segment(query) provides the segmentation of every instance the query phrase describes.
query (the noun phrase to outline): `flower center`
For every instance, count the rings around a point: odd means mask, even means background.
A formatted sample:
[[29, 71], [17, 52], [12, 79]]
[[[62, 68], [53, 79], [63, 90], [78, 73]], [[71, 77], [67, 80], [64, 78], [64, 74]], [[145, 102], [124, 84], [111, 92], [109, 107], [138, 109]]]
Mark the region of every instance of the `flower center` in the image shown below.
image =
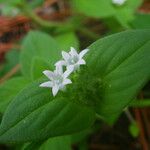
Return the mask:
[[63, 80], [63, 77], [61, 75], [57, 74], [54, 79], [54, 84], [58, 84], [56, 85], [62, 84]]
[[79, 60], [80, 59], [76, 56], [73, 56], [70, 60], [70, 62], [68, 63], [72, 64], [76, 64]]

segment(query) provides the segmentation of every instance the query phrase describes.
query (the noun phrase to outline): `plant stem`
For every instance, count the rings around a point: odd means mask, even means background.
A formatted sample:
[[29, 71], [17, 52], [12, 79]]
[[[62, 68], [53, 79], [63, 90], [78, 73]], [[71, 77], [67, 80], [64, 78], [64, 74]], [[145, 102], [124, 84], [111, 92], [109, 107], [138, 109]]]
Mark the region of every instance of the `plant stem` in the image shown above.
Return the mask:
[[37, 15], [32, 9], [28, 7], [28, 6], [25, 2], [23, 3], [22, 3], [16, 6], [22, 11], [20, 12], [22, 12], [27, 16], [34, 22], [41, 27], [47, 29], [60, 28], [64, 28], [70, 30], [77, 30], [81, 32], [86, 35], [92, 39], [96, 40], [101, 37], [97, 34], [91, 31], [87, 28], [79, 26], [75, 26], [73, 22], [68, 22], [70, 21], [64, 22], [53, 22], [44, 20]]
[[17, 6], [26, 16], [28, 16], [31, 20], [32, 18], [32, 22], [33, 21], [40, 26], [44, 28], [48, 28], [59, 27], [65, 26], [66, 28], [66, 25], [69, 29], [71, 26], [72, 25], [67, 22], [64, 23], [60, 22], [52, 22], [44, 20], [41, 18], [28, 7], [26, 3], [23, 3]]
[[135, 120], [132, 116], [129, 110], [130, 109], [125, 109], [125, 111], [124, 111], [127, 117], [131, 123], [135, 123]]
[[136, 100], [132, 101], [129, 105], [131, 107], [150, 107], [150, 99], [145, 99], [143, 100]]

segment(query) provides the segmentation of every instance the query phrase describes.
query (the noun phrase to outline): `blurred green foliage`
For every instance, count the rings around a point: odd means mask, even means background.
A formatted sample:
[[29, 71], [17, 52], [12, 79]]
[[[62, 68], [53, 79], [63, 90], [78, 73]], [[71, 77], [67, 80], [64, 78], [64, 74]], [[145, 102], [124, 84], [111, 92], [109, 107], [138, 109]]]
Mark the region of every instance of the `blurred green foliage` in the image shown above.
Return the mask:
[[[133, 106], [143, 107], [150, 105], [149, 100], [138, 103], [138, 101], [134, 102], [134, 100], [139, 91], [149, 79], [150, 75], [149, 63], [150, 65], [150, 30], [143, 30], [127, 31], [102, 38], [102, 36], [130, 29], [150, 29], [150, 15], [138, 12], [138, 10], [142, 3], [142, 0], [128, 0], [122, 5], [114, 5], [111, 0], [75, 0], [65, 1], [70, 9], [70, 16], [63, 21], [55, 21], [45, 20], [38, 16], [34, 10], [38, 7], [43, 5], [44, 0], [0, 0], [2, 6], [1, 11], [2, 15], [11, 16], [23, 14], [31, 19], [31, 23], [34, 29], [28, 33], [21, 42], [21, 51], [17, 50], [12, 50], [6, 54], [0, 75], [1, 76], [5, 75], [8, 71], [16, 65], [21, 63], [21, 72], [17, 72], [14, 77], [0, 85], [0, 112], [3, 116], [0, 128], [0, 142], [9, 144], [12, 141], [17, 150], [56, 150], [60, 149], [65, 150], [71, 150], [72, 144], [76, 143], [79, 149], [88, 149], [87, 140], [90, 134], [94, 133], [96, 126], [95, 121], [106, 122], [113, 125], [126, 107]], [[85, 58], [86, 62], [86, 66], [81, 68], [75, 75], [70, 77], [74, 81], [65, 91], [61, 92], [55, 97], [53, 97], [50, 90], [39, 88], [39, 84], [46, 80], [42, 73], [43, 70], [53, 70], [55, 62], [61, 59], [61, 51], [69, 51], [70, 47], [74, 47], [78, 50], [85, 45], [90, 45], [88, 47], [90, 50]], [[129, 133], [135, 138], [139, 135], [139, 128], [135, 122], [129, 126]], [[100, 28], [104, 26], [103, 33], [92, 29], [94, 25]], [[98, 40], [92, 44], [91, 44], [94, 40]], [[16, 145], [20, 142], [24, 144]]]

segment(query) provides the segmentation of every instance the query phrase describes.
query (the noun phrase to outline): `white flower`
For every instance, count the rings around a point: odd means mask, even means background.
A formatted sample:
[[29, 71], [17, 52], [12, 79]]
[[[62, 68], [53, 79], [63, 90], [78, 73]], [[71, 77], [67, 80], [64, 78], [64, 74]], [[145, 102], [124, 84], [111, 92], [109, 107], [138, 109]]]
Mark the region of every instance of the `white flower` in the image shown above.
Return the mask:
[[62, 58], [63, 56], [64, 60], [59, 61], [54, 65], [64, 65], [68, 67], [66, 68], [70, 70], [72, 69], [73, 71], [77, 70], [80, 66], [81, 65], [85, 65], [86, 63], [84, 59], [83, 60], [83, 56], [89, 51], [89, 49], [85, 49], [78, 54], [76, 50], [72, 47], [71, 46], [71, 51], [68, 53], [64, 51], [62, 51]]
[[60, 90], [61, 90], [65, 89], [65, 85], [70, 84], [72, 83], [70, 79], [67, 78], [70, 74], [72, 71], [73, 70], [66, 70], [63, 74], [63, 69], [61, 65], [56, 65], [56, 70], [54, 70], [54, 72], [47, 70], [43, 71], [43, 74], [46, 76], [51, 80], [46, 82], [45, 82], [41, 84], [40, 83], [40, 87], [45, 87], [52, 88], [52, 93], [54, 97], [58, 92]]
[[112, 4], [113, 3], [117, 5], [122, 5], [127, 1], [125, 0], [112, 0]]

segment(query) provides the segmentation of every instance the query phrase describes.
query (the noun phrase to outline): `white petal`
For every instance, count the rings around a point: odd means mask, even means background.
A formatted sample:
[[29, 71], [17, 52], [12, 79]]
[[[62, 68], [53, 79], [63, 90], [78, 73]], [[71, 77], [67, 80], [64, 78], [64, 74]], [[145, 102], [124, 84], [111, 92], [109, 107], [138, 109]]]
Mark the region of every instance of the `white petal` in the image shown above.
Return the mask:
[[54, 72], [57, 74], [61, 74], [59, 75], [63, 74], [63, 70], [62, 65], [56, 65], [56, 70]]
[[78, 54], [76, 50], [74, 50], [76, 49], [72, 47], [70, 49], [72, 50], [68, 53], [72, 56], [78, 56]]
[[112, 1], [114, 4], [123, 5], [124, 4], [126, 0], [112, 0]]
[[52, 71], [46, 70], [42, 72], [44, 73], [43, 74], [49, 78], [51, 81], [53, 79], [54, 73]]
[[63, 51], [62, 52], [62, 57], [63, 57], [65, 61], [69, 61], [67, 60], [71, 57], [70, 56], [67, 52]]
[[82, 59], [78, 61], [78, 64], [82, 65], [86, 64], [85, 60], [83, 59]]
[[74, 65], [69, 65], [68, 67], [67, 65], [67, 70], [64, 72], [63, 77], [66, 78], [74, 71]]
[[73, 82], [69, 79], [65, 79], [63, 82], [63, 85], [71, 84]]
[[45, 82], [41, 84], [40, 83], [40, 87], [52, 87], [52, 85], [53, 85], [51, 81], [47, 81], [49, 82]]
[[55, 66], [65, 66], [66, 65], [66, 61], [62, 60], [58, 61], [55, 63]]
[[63, 83], [59, 85], [59, 89], [61, 90], [65, 89], [65, 85]]
[[77, 63], [77, 64], [74, 65], [74, 71], [78, 70], [80, 66], [81, 65]]
[[53, 96], [56, 96], [57, 92], [58, 94], [59, 89], [58, 85], [56, 85], [52, 87], [52, 92]]
[[81, 51], [79, 55], [80, 59], [90, 50], [88, 49], [84, 49], [86, 50]]

